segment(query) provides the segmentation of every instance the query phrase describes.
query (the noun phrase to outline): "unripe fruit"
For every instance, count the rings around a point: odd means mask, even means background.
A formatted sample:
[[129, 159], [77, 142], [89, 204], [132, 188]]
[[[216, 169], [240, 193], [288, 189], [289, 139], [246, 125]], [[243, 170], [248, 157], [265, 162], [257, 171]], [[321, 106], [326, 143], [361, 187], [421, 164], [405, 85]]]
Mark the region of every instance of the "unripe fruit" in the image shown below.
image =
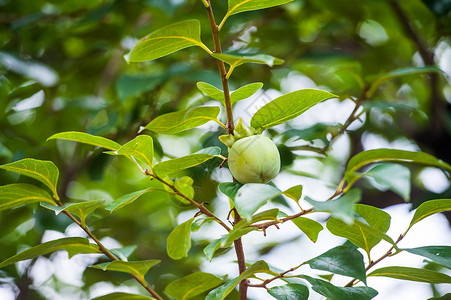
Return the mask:
[[229, 150], [228, 164], [230, 171], [236, 180], [243, 184], [248, 183], [265, 183], [277, 176], [280, 170], [280, 155], [278, 149], [271, 139], [262, 135], [254, 135], [237, 140]]

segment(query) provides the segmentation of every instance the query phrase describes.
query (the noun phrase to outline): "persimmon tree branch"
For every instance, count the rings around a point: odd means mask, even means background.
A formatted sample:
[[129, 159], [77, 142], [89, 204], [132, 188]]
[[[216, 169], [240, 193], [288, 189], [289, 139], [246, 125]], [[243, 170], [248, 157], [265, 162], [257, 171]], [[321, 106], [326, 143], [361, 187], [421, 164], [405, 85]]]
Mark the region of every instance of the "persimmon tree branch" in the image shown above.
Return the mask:
[[168, 183], [163, 179], [157, 175], [152, 173], [147, 170], [146, 171], [146, 175], [149, 175], [150, 177], [155, 179], [159, 181], [163, 184], [170, 188], [175, 194], [183, 198], [198, 208], [200, 212], [206, 215], [206, 216], [214, 218], [221, 226], [229, 232], [231, 231], [230, 227], [229, 227], [220, 219], [207, 208], [205, 207], [205, 203], [199, 203], [190, 198], [180, 191], [173, 185]]
[[[224, 62], [218, 59], [216, 59], [221, 80], [223, 89], [224, 99], [227, 118], [226, 129], [228, 133], [233, 135], [234, 125], [232, 107], [227, 73], [226, 71]], [[209, 6], [206, 6], [207, 13], [212, 35], [214, 44], [214, 52], [220, 54], [222, 53], [221, 45], [219, 35], [219, 29], [216, 23], [212, 9], [210, 0], [203, 0]], [[245, 257], [241, 238], [234, 241], [235, 250], [237, 257], [240, 275], [246, 270]], [[247, 300], [247, 285], [248, 281], [245, 279], [240, 282], [239, 288], [240, 300]], [[234, 212], [234, 223], [237, 224], [241, 219], [236, 209]]]
[[[227, 130], [229, 134], [233, 134], [234, 126], [232, 108], [228, 80], [224, 62], [216, 58], [221, 79], [223, 90], [225, 103], [225, 107], [227, 116], [226, 130]], [[219, 31], [215, 21], [214, 16], [211, 5], [210, 0], [204, 0], [208, 5], [206, 8], [210, 26], [214, 44], [214, 53], [222, 54], [222, 50], [219, 35]]]
[[[435, 64], [434, 54], [414, 28], [404, 10], [396, 0], [391, 0], [389, 3], [392, 8], [402, 27], [405, 32], [415, 45], [425, 65], [432, 66]], [[438, 83], [439, 78], [437, 73], [432, 73], [427, 75], [431, 92], [431, 112], [432, 116], [430, 119], [432, 123], [432, 134], [439, 136], [443, 127], [443, 122], [444, 102], [439, 89]]]
[[[375, 261], [371, 260], [366, 268], [366, 271], [370, 270], [373, 267], [380, 262], [388, 257], [392, 256], [400, 252], [397, 252], [393, 253], [393, 251], [395, 248], [395, 246], [393, 244], [390, 249], [384, 254], [376, 260]], [[349, 283], [344, 286], [347, 287], [351, 287], [355, 285], [358, 281], [357, 279], [354, 279], [349, 282]], [[395, 244], [396, 245], [404, 238], [405, 234], [401, 234], [396, 241]]]
[[[106, 248], [94, 234], [90, 231], [88, 227], [83, 225], [77, 218], [67, 211], [62, 212], [66, 215], [76, 224], [95, 242], [99, 248], [99, 250], [111, 260], [114, 261], [119, 260], [113, 253]], [[134, 279], [142, 286], [155, 298], [159, 300], [164, 300], [155, 290], [153, 290], [145, 280], [143, 280], [134, 274], [128, 273]], [[64, 206], [60, 200], [55, 196], [55, 200], [58, 206], [62, 207]]]

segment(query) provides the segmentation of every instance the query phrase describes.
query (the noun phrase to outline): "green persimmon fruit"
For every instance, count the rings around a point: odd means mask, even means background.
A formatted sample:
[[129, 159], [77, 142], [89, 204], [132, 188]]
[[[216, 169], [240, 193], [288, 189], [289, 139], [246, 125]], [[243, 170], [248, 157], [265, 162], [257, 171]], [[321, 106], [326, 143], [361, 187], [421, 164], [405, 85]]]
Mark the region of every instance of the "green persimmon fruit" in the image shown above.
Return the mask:
[[254, 135], [237, 140], [229, 150], [228, 165], [230, 171], [236, 180], [243, 184], [248, 183], [265, 183], [277, 176], [280, 171], [280, 155], [276, 146], [272, 140], [265, 136], [261, 135]]

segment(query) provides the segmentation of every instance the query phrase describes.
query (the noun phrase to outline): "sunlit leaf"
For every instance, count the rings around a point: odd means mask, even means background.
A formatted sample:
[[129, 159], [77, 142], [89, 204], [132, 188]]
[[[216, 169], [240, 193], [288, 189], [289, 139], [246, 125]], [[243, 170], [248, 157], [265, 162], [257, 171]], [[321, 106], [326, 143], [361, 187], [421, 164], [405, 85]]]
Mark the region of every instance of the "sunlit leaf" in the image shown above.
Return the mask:
[[366, 284], [366, 273], [365, 266], [362, 254], [354, 247], [339, 246], [329, 250], [322, 254], [308, 261], [311, 268], [321, 270], [327, 271], [333, 273], [351, 277], [361, 280], [362, 282]]
[[234, 199], [238, 191], [238, 190], [244, 185], [238, 182], [223, 182], [218, 185], [219, 190], [225, 195], [232, 199]]
[[235, 207], [242, 218], [248, 219], [262, 206], [268, 201], [276, 197], [282, 193], [279, 189], [267, 184], [250, 183], [242, 186], [238, 191], [235, 196], [234, 201]]
[[269, 128], [283, 123], [297, 117], [315, 105], [325, 100], [336, 97], [336, 95], [324, 91], [311, 89], [303, 89], [286, 94], [275, 99], [265, 105], [254, 114], [251, 120], [251, 126], [255, 128]]
[[182, 49], [193, 46], [200, 46], [205, 50], [205, 45], [201, 42], [200, 35], [200, 21], [192, 19], [194, 20], [187, 20], [175, 23], [156, 30], [137, 42], [130, 52], [129, 59], [130, 62], [140, 62], [152, 60], [165, 56]]
[[410, 192], [411, 188], [410, 179], [410, 170], [406, 167], [396, 164], [379, 164], [366, 172], [362, 175], [375, 179], [376, 183], [391, 190], [399, 195], [407, 202], [410, 198]]
[[228, 10], [222, 21], [219, 26], [219, 28], [223, 28], [222, 27], [229, 16], [239, 13], [249, 11], [263, 9], [280, 5], [293, 1], [294, 0], [228, 0]]
[[152, 187], [151, 187], [144, 190], [138, 191], [128, 194], [122, 196], [115, 200], [111, 203], [104, 209], [108, 210], [111, 213], [127, 205], [132, 203], [141, 196], [149, 192], [154, 191], [163, 191], [160, 189]]
[[69, 203], [62, 206], [57, 206], [49, 204], [45, 202], [41, 203], [41, 207], [42, 206], [55, 212], [56, 215], [63, 211], [69, 212], [79, 217], [81, 222], [82, 226], [85, 226], [85, 221], [87, 216], [96, 209], [100, 207], [104, 202], [103, 198], [98, 200], [86, 201], [75, 203]]
[[269, 289], [268, 288], [268, 293], [275, 298], [279, 300], [308, 300], [309, 295], [309, 291], [307, 287], [301, 284], [292, 283], [284, 285], [273, 287]]
[[302, 185], [296, 185], [284, 191], [283, 194], [288, 197], [296, 201], [297, 202], [301, 198], [303, 189]]
[[312, 242], [316, 242], [318, 238], [319, 232], [321, 232], [324, 228], [321, 224], [311, 219], [303, 217], [299, 217], [291, 220], [301, 231], [303, 231]]
[[451, 171], [451, 166], [443, 161], [438, 159], [433, 156], [426, 153], [392, 149], [375, 149], [361, 152], [354, 156], [350, 159], [345, 172], [345, 177], [348, 182], [352, 182], [356, 178], [355, 172], [362, 167], [369, 164], [379, 162], [413, 163], [435, 167]]
[[423, 203], [417, 208], [411, 221], [409, 227], [409, 229], [415, 224], [420, 221], [427, 217], [440, 212], [451, 210], [451, 199], [438, 199], [436, 200], [430, 200]]
[[363, 218], [364, 222], [354, 220], [354, 224], [347, 224], [340, 220], [335, 218], [330, 218], [327, 223], [326, 226], [332, 234], [346, 238], [357, 246], [365, 250], [369, 256], [372, 248], [376, 245], [383, 239], [393, 245], [396, 245], [391, 238], [385, 234], [390, 225], [390, 216], [380, 209], [370, 206], [359, 204], [355, 206], [356, 212], [358, 214]]
[[194, 232], [198, 231], [202, 226], [204, 224], [215, 220], [215, 218], [211, 217], [205, 217], [205, 216], [197, 219], [192, 223], [191, 227], [191, 231]]
[[[251, 96], [261, 89], [263, 83], [258, 82], [256, 83], [252, 83], [244, 86], [230, 93], [231, 103], [233, 104], [239, 101], [247, 98]], [[198, 82], [197, 85], [198, 89], [204, 94], [212, 98], [213, 99], [218, 100], [224, 103], [224, 96], [223, 91], [207, 83], [203, 82]]]
[[64, 238], [43, 243], [33, 247], [25, 250], [11, 257], [0, 263], [0, 268], [25, 260], [35, 258], [50, 253], [61, 250], [66, 250], [69, 254], [70, 257], [76, 254], [101, 253], [96, 245], [90, 244], [88, 239], [84, 238], [76, 237], [71, 237], [69, 238]]
[[331, 213], [334, 217], [339, 219], [343, 221], [348, 224], [352, 224], [354, 217], [354, 204], [360, 201], [361, 197], [361, 191], [358, 189], [352, 189], [345, 194], [341, 197], [335, 200], [324, 201], [320, 202], [309, 198], [310, 197], [305, 197], [305, 200], [311, 204], [314, 207], [315, 211], [323, 212], [327, 212]]
[[54, 204], [55, 203], [52, 197], [44, 190], [34, 185], [22, 183], [15, 183], [7, 185], [0, 186], [0, 211], [16, 207], [27, 204], [37, 203], [42, 201]]
[[247, 98], [251, 96], [261, 89], [263, 87], [263, 83], [257, 82], [256, 83], [252, 83], [239, 88], [231, 93], [231, 103], [233, 104], [239, 101]]
[[132, 261], [125, 261], [115, 260], [117, 261], [107, 262], [91, 266], [92, 268], [96, 268], [100, 269], [104, 271], [116, 271], [128, 273], [133, 274], [137, 276], [143, 280], [145, 275], [150, 268], [160, 263], [160, 260], [154, 260]]
[[192, 108], [185, 110], [168, 113], [163, 115], [159, 116], [146, 125], [146, 128], [152, 131], [159, 133], [170, 134], [174, 134], [185, 130], [194, 128], [216, 119], [220, 111], [220, 108], [216, 106], [206, 106], [204, 107], [200, 107]]
[[147, 166], [151, 167], [154, 153], [153, 144], [153, 140], [150, 136], [146, 135], [139, 135], [133, 139], [122, 146], [117, 150], [112, 153], [117, 155], [132, 156], [139, 161], [144, 162]]
[[279, 65], [285, 62], [283, 60], [266, 54], [244, 55], [234, 55], [221, 53], [214, 53], [210, 55], [214, 56], [213, 57], [225, 62], [230, 65], [229, 74], [235, 68], [243, 64], [248, 63], [265, 64], [271, 67], [275, 65]]
[[175, 174], [186, 169], [199, 165], [217, 156], [213, 155], [202, 153], [193, 154], [161, 162], [155, 165], [154, 170], [156, 174], [160, 176], [168, 174]]
[[384, 267], [373, 271], [367, 276], [379, 276], [412, 281], [431, 283], [437, 284], [440, 283], [451, 283], [451, 277], [443, 273], [431, 270], [407, 267], [392, 266], [388, 267]]
[[419, 255], [427, 258], [450, 269], [451, 269], [451, 246], [426, 246], [424, 247], [413, 248], [405, 249], [401, 249], [403, 250], [413, 254]]
[[197, 272], [189, 275], [181, 279], [173, 281], [165, 288], [165, 292], [170, 296], [178, 300], [182, 300], [189, 299], [196, 296], [201, 294], [214, 288], [221, 284], [223, 280], [220, 278], [211, 274], [203, 272]]
[[345, 299], [362, 300], [369, 300], [375, 297], [378, 293], [377, 291], [369, 287], [338, 287], [328, 282], [323, 280], [317, 279], [304, 275], [300, 276], [305, 279], [312, 285], [312, 289], [322, 295], [326, 297], [330, 300], [341, 300]]
[[240, 274], [240, 276], [213, 290], [207, 295], [206, 300], [222, 300], [226, 298], [242, 280], [250, 277], [257, 273], [264, 273], [269, 270], [267, 263], [263, 261], [258, 261]]
[[63, 132], [55, 134], [48, 138], [47, 140], [58, 139], [69, 140], [100, 147], [111, 150], [115, 150], [120, 149], [121, 145], [113, 141], [106, 138], [89, 134], [82, 132], [69, 131], [67, 132]]
[[53, 162], [28, 158], [0, 166], [0, 168], [33, 178], [43, 183], [50, 188], [54, 195], [57, 195], [57, 183], [59, 174], [59, 170]]
[[220, 90], [212, 85], [209, 84], [204, 82], [198, 82], [197, 85], [198, 88], [201, 92], [210, 97], [213, 99], [218, 100], [224, 102], [224, 96], [223, 91]]
[[175, 227], [175, 228], [170, 234], [167, 239], [167, 253], [172, 259], [177, 260], [188, 256], [188, 252], [191, 247], [191, 225], [195, 219], [193, 217], [187, 221]]

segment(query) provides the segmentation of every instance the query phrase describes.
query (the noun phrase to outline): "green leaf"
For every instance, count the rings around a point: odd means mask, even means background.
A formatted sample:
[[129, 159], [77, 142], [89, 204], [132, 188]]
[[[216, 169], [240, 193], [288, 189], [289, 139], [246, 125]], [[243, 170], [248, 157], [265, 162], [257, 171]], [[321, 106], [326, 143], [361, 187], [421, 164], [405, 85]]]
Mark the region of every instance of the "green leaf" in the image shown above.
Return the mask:
[[447, 300], [451, 299], [451, 293], [449, 293], [445, 294], [446, 295], [430, 298], [426, 299], [428, 300]]
[[413, 67], [396, 69], [384, 74], [374, 81], [367, 92], [367, 94], [370, 98], [372, 96], [380, 85], [386, 81], [391, 79], [404, 76], [421, 74], [436, 73], [440, 73], [444, 72], [439, 68], [434, 66], [426, 66], [424, 67]]
[[437, 284], [440, 283], [451, 283], [451, 277], [443, 273], [435, 271], [425, 269], [413, 268], [409, 267], [389, 266], [391, 267], [386, 267], [375, 270], [367, 276], [379, 276], [412, 281], [431, 283]]
[[366, 284], [366, 273], [365, 266], [362, 254], [354, 247], [342, 246], [338, 246], [308, 261], [311, 268], [321, 270], [327, 271], [332, 273], [347, 276], [361, 280], [362, 282]]
[[69, 132], [63, 132], [55, 134], [48, 138], [47, 140], [58, 139], [69, 140], [100, 147], [110, 150], [115, 150], [120, 149], [121, 145], [113, 141], [103, 137], [91, 135], [83, 132], [67, 131]]
[[150, 300], [155, 298], [152, 298], [140, 295], [126, 293], [120, 292], [117, 292], [113, 293], [97, 297], [92, 299], [93, 300]]
[[409, 229], [415, 224], [420, 221], [429, 216], [440, 212], [447, 211], [451, 210], [451, 199], [439, 199], [435, 200], [430, 200], [423, 203], [417, 208], [411, 221], [408, 229]]
[[330, 218], [327, 223], [326, 226], [332, 234], [346, 238], [357, 246], [365, 250], [369, 257], [371, 249], [383, 239], [393, 245], [396, 245], [391, 238], [385, 234], [390, 225], [390, 215], [380, 209], [370, 206], [359, 204], [355, 206], [356, 212], [362, 217], [365, 223], [357, 220], [356, 219], [352, 225], [347, 224], [342, 221], [335, 218]]
[[323, 280], [317, 279], [304, 275], [300, 276], [305, 279], [312, 285], [312, 289], [317, 292], [326, 297], [330, 300], [341, 300], [345, 299], [360, 300], [369, 300], [375, 297], [378, 293], [377, 291], [369, 287], [338, 287], [328, 282]]
[[133, 245], [124, 247], [112, 249], [109, 250], [117, 257], [121, 260], [126, 261], [128, 261], [128, 259], [135, 250], [136, 250], [137, 246], [138, 245]]
[[274, 287], [269, 289], [268, 292], [270, 295], [279, 300], [308, 300], [309, 295], [309, 291], [307, 287], [301, 284], [292, 283], [284, 285]]
[[147, 135], [139, 135], [133, 139], [122, 146], [117, 150], [111, 153], [118, 155], [131, 156], [134, 158], [152, 168], [152, 162], [154, 154], [153, 143], [153, 138]]
[[227, 248], [231, 246], [235, 240], [239, 239], [244, 235], [250, 232], [257, 230], [257, 227], [254, 226], [250, 227], [248, 225], [258, 222], [268, 220], [277, 220], [277, 218], [279, 211], [278, 209], [271, 209], [254, 215], [249, 219], [244, 219], [240, 220], [228, 234], [217, 240], [216, 240], [204, 248], [204, 253], [210, 261], [212, 259], [214, 254], [218, 249], [223, 248]]
[[410, 170], [406, 167], [400, 165], [394, 164], [379, 164], [369, 170], [362, 175], [365, 176], [370, 177], [375, 180], [377, 184], [384, 186], [401, 196], [406, 202], [410, 199], [410, 192], [411, 188], [410, 181]]
[[336, 95], [324, 91], [312, 89], [303, 89], [286, 94], [275, 99], [260, 108], [254, 115], [251, 120], [251, 126], [255, 128], [261, 128], [266, 129], [283, 123], [297, 117], [315, 105], [325, 100], [336, 97]]
[[354, 206], [356, 212], [366, 223], [355, 220], [352, 225], [346, 224], [340, 220], [332, 218], [327, 222], [326, 226], [332, 234], [346, 238], [357, 246], [365, 250], [369, 254], [371, 249], [381, 241], [381, 239], [388, 240], [389, 243], [393, 244], [393, 241], [389, 237], [385, 235], [390, 226], [390, 215], [380, 209], [366, 205], [358, 204]]
[[339, 219], [343, 221], [348, 224], [352, 224], [354, 219], [354, 204], [360, 201], [361, 197], [361, 191], [358, 189], [352, 189], [344, 195], [338, 199], [334, 200], [325, 201], [321, 202], [313, 200], [308, 197], [305, 197], [305, 200], [311, 204], [314, 207], [315, 211], [322, 212], [327, 212], [331, 213], [334, 217]]
[[146, 128], [150, 130], [158, 133], [169, 134], [174, 134], [185, 130], [194, 128], [204, 124], [210, 121], [217, 121], [217, 117], [220, 111], [220, 108], [216, 106], [205, 106], [203, 107], [191, 108], [186, 110], [173, 112], [169, 113], [159, 116], [146, 125]]
[[[194, 190], [193, 186], [192, 186], [194, 182], [192, 178], [188, 176], [185, 176], [174, 182], [174, 187], [180, 192], [189, 198], [192, 199], [194, 198]], [[183, 205], [188, 205], [191, 203], [183, 197], [175, 194], [175, 198], [177, 202]]]
[[172, 259], [177, 260], [188, 256], [188, 252], [191, 247], [191, 225], [195, 219], [193, 217], [187, 221], [175, 227], [175, 228], [170, 234], [167, 239], [167, 250], [168, 254]]
[[24, 260], [31, 259], [57, 251], [61, 250], [65, 250], [69, 253], [69, 257], [70, 257], [76, 254], [101, 253], [98, 249], [97, 245], [90, 244], [88, 239], [77, 237], [72, 237], [68, 238], [64, 238], [43, 243], [33, 247], [25, 250], [11, 257], [0, 263], [0, 268], [19, 262]]
[[88, 214], [89, 214], [99, 207], [104, 203], [104, 200], [100, 199], [99, 200], [87, 201], [80, 202], [76, 203], [71, 203], [67, 204], [62, 207], [53, 205], [46, 203], [41, 203], [41, 206], [54, 211], [56, 215], [63, 211], [67, 211], [79, 217], [81, 222], [82, 226], [85, 226], [85, 221]]
[[154, 166], [154, 170], [157, 175], [161, 176], [165, 175], [174, 174], [194, 166], [199, 165], [217, 156], [214, 155], [200, 153], [198, 154], [193, 154], [161, 162]]
[[239, 88], [231, 93], [231, 103], [233, 104], [239, 101], [247, 98], [251, 96], [257, 92], [263, 87], [263, 83], [259, 82], [255, 83], [252, 83]]
[[258, 261], [240, 274], [240, 276], [213, 290], [207, 295], [206, 300], [221, 300], [226, 298], [234, 289], [241, 281], [252, 276], [257, 273], [264, 273], [270, 270], [266, 262], [262, 261]]
[[152, 60], [168, 55], [182, 49], [193, 46], [199, 46], [205, 50], [206, 50], [206, 46], [202, 42], [200, 38], [200, 22], [194, 19], [192, 20], [187, 20], [175, 23], [156, 30], [137, 42], [130, 52], [129, 59], [130, 62], [140, 62]]
[[95, 265], [90, 267], [100, 269], [104, 271], [116, 271], [123, 272], [136, 275], [144, 281], [144, 277], [150, 268], [160, 263], [160, 260], [154, 260], [132, 261], [127, 261], [115, 260], [117, 261], [108, 262]]
[[[256, 83], [252, 83], [244, 86], [230, 93], [231, 103], [233, 104], [239, 101], [247, 98], [251, 96], [263, 87], [263, 83], [258, 82]], [[223, 103], [224, 103], [224, 96], [223, 91], [207, 83], [203, 82], [198, 82], [197, 85], [198, 89], [203, 93], [208, 96]]]
[[215, 252], [222, 247], [223, 244], [224, 246], [227, 239], [227, 236], [224, 236], [214, 241], [208, 245], [203, 249], [203, 251], [208, 260], [211, 261], [213, 257]]
[[292, 199], [297, 202], [298, 202], [302, 195], [303, 188], [302, 185], [298, 185], [290, 188], [283, 192], [284, 195]]
[[144, 190], [138, 191], [128, 194], [122, 196], [115, 200], [107, 206], [104, 208], [112, 213], [118, 209], [119, 209], [133, 202], [141, 196], [149, 192], [154, 191], [164, 191], [157, 188], [151, 187]]
[[41, 182], [51, 189], [54, 195], [57, 195], [57, 183], [59, 174], [59, 170], [53, 162], [27, 158], [21, 160], [0, 166], [0, 168], [33, 178]]
[[201, 92], [210, 97], [213, 99], [224, 102], [224, 95], [222, 90], [220, 90], [212, 85], [209, 84], [204, 82], [198, 82], [197, 85], [198, 88]]
[[451, 246], [427, 246], [423, 247], [405, 249], [401, 249], [403, 250], [413, 254], [419, 255], [425, 257], [429, 259], [450, 269], [451, 269]]
[[233, 71], [233, 69], [243, 64], [248, 63], [266, 64], [270, 67], [284, 63], [284, 60], [266, 54], [244, 55], [237, 55], [213, 53], [214, 54], [210, 54], [215, 58], [225, 62], [230, 65], [230, 69], [228, 71], [228, 77]]
[[52, 197], [44, 190], [34, 185], [22, 183], [15, 183], [7, 185], [0, 186], [0, 211], [17, 207], [22, 205], [27, 204], [35, 203], [43, 201], [48, 202], [53, 204], [55, 203]]
[[224, 19], [222, 23], [230, 16], [242, 12], [256, 10], [263, 9], [280, 5], [293, 1], [294, 0], [228, 0], [228, 10]]
[[319, 232], [323, 230], [323, 226], [319, 223], [311, 219], [303, 217], [299, 217], [291, 220], [301, 231], [303, 231], [312, 242], [316, 242], [318, 238]]
[[197, 219], [192, 223], [191, 227], [191, 231], [194, 232], [198, 231], [202, 226], [205, 223], [209, 223], [207, 222], [213, 221], [216, 219], [212, 217], [205, 217], [205, 216]]
[[276, 197], [282, 193], [279, 189], [267, 184], [250, 183], [244, 185], [240, 188], [235, 196], [234, 203], [235, 207], [242, 218], [246, 219], [250, 219], [253, 214], [262, 206], [269, 200]]
[[379, 162], [411, 163], [431, 166], [447, 170], [451, 170], [451, 165], [448, 164], [426, 153], [392, 149], [375, 149], [373, 150], [363, 151], [351, 158], [347, 166], [345, 173], [345, 179], [349, 182], [353, 182], [356, 177], [355, 172], [362, 167], [369, 164]]
[[238, 190], [244, 185], [238, 182], [223, 182], [218, 185], [219, 190], [225, 195], [232, 199], [232, 201], [235, 197], [238, 191]]
[[181, 279], [173, 281], [165, 288], [165, 292], [170, 296], [178, 300], [183, 300], [192, 298], [216, 287], [221, 284], [223, 280], [220, 278], [211, 274], [203, 272], [198, 272], [189, 275]]

